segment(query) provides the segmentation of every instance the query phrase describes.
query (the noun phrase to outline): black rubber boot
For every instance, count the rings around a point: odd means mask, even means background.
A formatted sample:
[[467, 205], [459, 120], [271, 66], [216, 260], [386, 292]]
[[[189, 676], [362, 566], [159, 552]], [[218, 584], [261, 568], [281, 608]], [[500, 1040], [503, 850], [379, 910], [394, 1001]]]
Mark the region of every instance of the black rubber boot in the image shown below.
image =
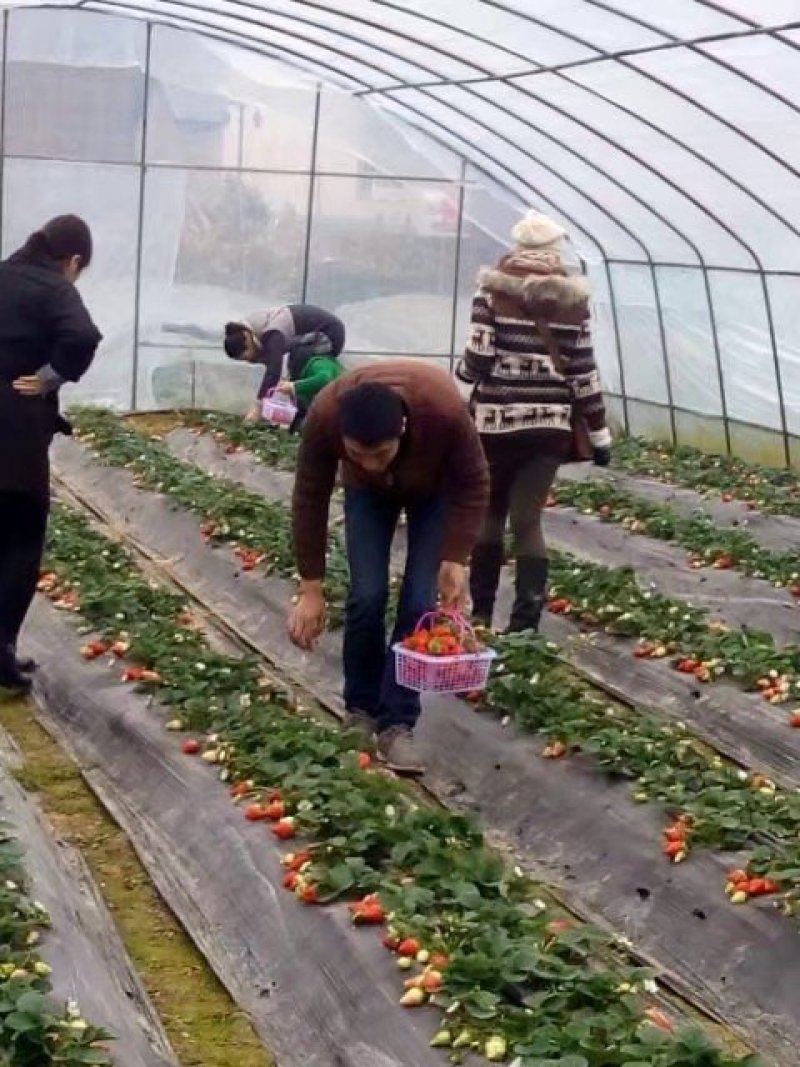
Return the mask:
[[491, 627], [500, 575], [504, 560], [504, 547], [502, 543], [477, 544], [473, 551], [470, 564], [470, 590], [472, 602], [472, 615], [474, 622], [487, 627]]
[[507, 633], [514, 633], [531, 630], [538, 631], [542, 613], [545, 603], [549, 566], [547, 558], [519, 556], [516, 563], [516, 594]]
[[31, 679], [22, 672], [14, 654], [13, 645], [1, 645], [0, 650], [0, 688], [20, 693], [29, 693], [32, 687]]

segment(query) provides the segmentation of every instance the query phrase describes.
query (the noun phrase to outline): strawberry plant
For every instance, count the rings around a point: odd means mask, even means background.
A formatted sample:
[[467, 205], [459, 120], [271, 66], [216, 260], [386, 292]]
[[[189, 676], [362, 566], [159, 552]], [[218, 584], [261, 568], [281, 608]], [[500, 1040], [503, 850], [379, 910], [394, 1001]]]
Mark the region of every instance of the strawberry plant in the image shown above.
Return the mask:
[[[779, 648], [770, 634], [749, 630], [731, 630], [704, 611], [641, 586], [632, 568], [605, 568], [556, 551], [551, 556], [553, 577], [549, 607], [555, 614], [568, 614], [586, 627], [640, 640], [636, 655], [670, 658], [676, 668], [706, 684], [723, 677], [762, 694], [772, 704], [786, 703], [800, 688], [800, 649], [793, 645]], [[213, 503], [215, 519], [204, 526], [210, 540], [232, 540], [231, 532], [251, 520], [261, 498], [237, 486], [216, 481], [170, 455], [159, 443], [144, 440], [111, 413], [89, 409], [77, 413], [77, 425], [89, 436], [87, 440], [109, 463], [124, 464], [140, 456], [137, 469], [155, 464], [146, 483], [169, 492], [184, 505], [197, 510], [196, 479], [204, 479], [203, 505]], [[796, 554], [764, 551], [749, 536], [737, 531], [718, 532], [702, 515], [684, 520], [667, 508], [636, 502], [620, 491], [590, 483], [584, 486], [559, 485], [556, 498], [602, 511], [607, 494], [623, 510], [630, 525], [647, 521], [647, 527], [635, 530], [665, 539], [680, 539], [705, 562], [738, 565], [752, 575], [793, 586], [800, 567]], [[334, 621], [340, 620], [347, 578], [342, 545], [334, 536], [329, 553]], [[280, 573], [287, 574], [291, 567], [290, 516], [284, 505], [262, 501], [273, 521], [275, 530], [284, 529], [279, 556]], [[247, 549], [270, 561], [270, 549], [259, 532]], [[225, 416], [202, 416], [203, 425], [216, 425], [217, 419], [234, 433], [239, 421]], [[263, 428], [242, 426], [240, 434], [259, 438]], [[242, 556], [245, 569], [254, 565], [252, 556]]]
[[632, 533], [679, 544], [690, 552], [692, 567], [709, 566], [719, 569], [735, 569], [755, 578], [767, 580], [777, 587], [788, 587], [800, 596], [800, 553], [772, 551], [762, 547], [755, 538], [742, 530], [719, 527], [711, 516], [699, 512], [689, 517], [683, 516], [667, 505], [648, 502], [605, 481], [559, 482], [553, 494], [551, 503], [576, 508], [586, 514], [597, 515], [605, 522], [619, 523]]
[[58, 1064], [74, 1066], [81, 1064], [111, 1065], [112, 1059], [103, 1044], [111, 1041], [111, 1035], [93, 1026], [83, 1018], [77, 1005], [71, 1001], [62, 1009], [56, 1008], [51, 997], [50, 967], [39, 957], [38, 946], [49, 924], [49, 919], [42, 905], [31, 899], [23, 866], [23, 852], [7, 823], [0, 823], [0, 1061], [9, 1067], [47, 1067]]
[[782, 468], [761, 467], [737, 458], [707, 453], [688, 446], [672, 446], [657, 444], [638, 438], [624, 438], [614, 443], [613, 464], [631, 473], [697, 490], [709, 496], [718, 495], [724, 502], [743, 501], [751, 508], [770, 513], [800, 517], [800, 483], [794, 471]]
[[[287, 508], [248, 491], [233, 483], [211, 477], [195, 466], [176, 459], [161, 441], [143, 436], [112, 413], [98, 409], [76, 409], [72, 413], [79, 439], [101, 456], [106, 463], [133, 471], [137, 484], [164, 493], [202, 519], [201, 531], [209, 543], [233, 545], [245, 571], [263, 563], [269, 572], [288, 579], [295, 577], [291, 516]], [[346, 556], [339, 537], [330, 539], [326, 586], [330, 604], [332, 625], [340, 622], [346, 592], [347, 574]]]
[[192, 412], [185, 412], [183, 418], [187, 427], [209, 434], [230, 453], [245, 450], [267, 465], [284, 470], [294, 470], [296, 464], [299, 436], [291, 435], [272, 426], [266, 422], [247, 423], [239, 416], [217, 413]]
[[611, 568], [581, 560], [566, 554], [551, 552], [552, 580], [549, 604], [550, 612], [569, 615], [589, 629], [601, 629], [612, 634], [640, 639], [637, 655], [659, 658], [671, 657], [677, 667], [687, 673], [687, 664], [693, 664], [692, 673], [706, 683], [725, 676], [750, 690], [760, 690], [774, 703], [786, 702], [797, 687], [800, 674], [800, 648], [796, 645], [778, 646], [771, 634], [747, 629], [733, 629], [711, 618], [705, 611], [642, 586], [632, 568]]
[[[155, 587], [123, 547], [100, 536], [79, 514], [60, 507], [54, 516], [49, 537], [46, 591], [55, 604], [67, 601], [99, 643], [127, 643], [126, 660], [157, 673], [158, 682], [136, 682], [200, 739], [199, 753], [231, 787], [232, 803], [243, 803], [243, 817], [253, 804], [279, 805], [284, 814], [278, 822], [258, 818], [249, 824], [254, 834], [286, 826], [285, 885], [305, 907], [346, 899], [360, 937], [378, 929], [408, 983], [404, 992], [399, 978], [398, 1000], [410, 1010], [427, 1003], [443, 1014], [435, 1045], [449, 1050], [454, 1063], [473, 1050], [494, 1062], [586, 1064], [591, 1067], [640, 1062], [666, 1067], [729, 1067], [756, 1063], [727, 1056], [694, 1031], [667, 1032], [658, 1026], [675, 1027], [649, 1000], [656, 988], [652, 972], [629, 963], [613, 941], [594, 928], [572, 925], [536, 899], [536, 888], [518, 872], [509, 872], [470, 818], [420, 805], [402, 785], [361, 761], [357, 736], [330, 730], [301, 712], [295, 699], [264, 678], [258, 663], [213, 652], [201, 632], [187, 623], [187, 606], [176, 593]], [[104, 654], [92, 661], [119, 670], [118, 658]], [[512, 642], [507, 655], [523, 656], [522, 644]]]

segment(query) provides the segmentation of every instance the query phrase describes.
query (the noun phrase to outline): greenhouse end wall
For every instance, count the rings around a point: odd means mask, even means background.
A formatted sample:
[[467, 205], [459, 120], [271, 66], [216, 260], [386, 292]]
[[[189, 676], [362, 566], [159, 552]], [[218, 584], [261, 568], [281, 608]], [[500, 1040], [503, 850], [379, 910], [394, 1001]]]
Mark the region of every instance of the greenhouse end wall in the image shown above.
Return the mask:
[[469, 158], [381, 109], [258, 54], [169, 26], [80, 10], [25, 8], [6, 11], [2, 28], [2, 250], [7, 255], [43, 219], [66, 210], [83, 214], [96, 232], [96, 259], [80, 286], [106, 338], [93, 370], [72, 396], [125, 410], [191, 406], [242, 409], [252, 390], [255, 371], [226, 362], [219, 346], [223, 324], [260, 307], [305, 300], [335, 309], [347, 322], [349, 359], [401, 355], [434, 358], [451, 367], [463, 344], [477, 271], [505, 250], [513, 222], [531, 204], [578, 223], [571, 233], [594, 286], [596, 347], [612, 419], [620, 429], [776, 463], [800, 461], [800, 274], [650, 260], [636, 252], [636, 240], [611, 241], [608, 208], [591, 196], [577, 166], [558, 177], [551, 142], [544, 138], [529, 147], [526, 182], [520, 180], [521, 161], [509, 156], [509, 172], [488, 165], [485, 136]]

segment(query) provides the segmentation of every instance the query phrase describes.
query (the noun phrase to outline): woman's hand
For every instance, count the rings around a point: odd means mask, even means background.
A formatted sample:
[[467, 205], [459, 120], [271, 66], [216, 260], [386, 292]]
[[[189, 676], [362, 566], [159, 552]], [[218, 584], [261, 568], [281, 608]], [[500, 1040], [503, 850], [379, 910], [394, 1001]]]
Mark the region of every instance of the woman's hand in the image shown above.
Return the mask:
[[11, 384], [15, 391], [24, 396], [31, 397], [39, 397], [45, 395], [48, 390], [48, 384], [37, 374], [34, 375], [19, 377]]
[[276, 392], [286, 395], [290, 400], [295, 401], [295, 388], [293, 383], [289, 380], [281, 381], [276, 388]]
[[259, 421], [261, 417], [261, 408], [259, 404], [254, 404], [248, 411], [244, 417], [244, 423], [254, 423]]
[[306, 651], [312, 650], [325, 627], [327, 616], [327, 606], [322, 587], [322, 583], [318, 581], [302, 582], [298, 600], [290, 610], [287, 627], [289, 637], [293, 644]]

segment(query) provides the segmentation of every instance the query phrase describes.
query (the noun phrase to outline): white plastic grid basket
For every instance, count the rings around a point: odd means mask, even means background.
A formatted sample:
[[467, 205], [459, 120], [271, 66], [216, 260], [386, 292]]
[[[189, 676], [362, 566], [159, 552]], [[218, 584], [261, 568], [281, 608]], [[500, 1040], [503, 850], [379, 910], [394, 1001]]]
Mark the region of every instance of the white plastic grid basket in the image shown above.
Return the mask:
[[[435, 656], [406, 648], [401, 642], [392, 646], [395, 657], [395, 677], [398, 685], [422, 693], [465, 693], [482, 691], [487, 684], [492, 662], [497, 656], [494, 650], [486, 648], [479, 651], [447, 656]], [[430, 619], [444, 617], [456, 622], [464, 632], [474, 633], [468, 623], [458, 613], [438, 612], [425, 615], [417, 625], [416, 630], [421, 630]]]
[[285, 394], [279, 393], [273, 388], [262, 400], [262, 418], [274, 426], [287, 427], [291, 425], [296, 417], [298, 409]]

